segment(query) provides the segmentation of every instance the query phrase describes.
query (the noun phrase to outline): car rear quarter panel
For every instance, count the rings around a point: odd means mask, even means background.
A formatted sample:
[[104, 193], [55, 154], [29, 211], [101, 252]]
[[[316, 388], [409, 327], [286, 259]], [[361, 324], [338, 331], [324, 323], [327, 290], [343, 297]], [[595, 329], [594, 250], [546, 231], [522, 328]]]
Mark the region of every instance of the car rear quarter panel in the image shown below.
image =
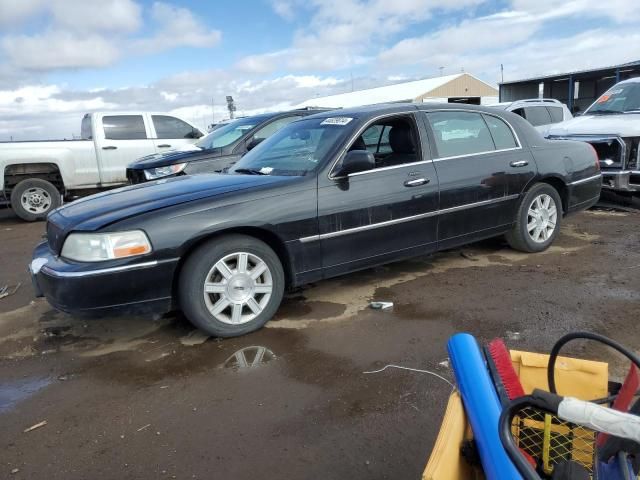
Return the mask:
[[591, 147], [584, 142], [566, 141], [550, 141], [544, 139], [531, 148], [538, 170], [538, 177], [536, 181], [548, 179], [556, 179], [561, 181], [566, 190], [561, 193], [565, 202], [565, 211], [570, 211], [600, 196], [601, 182], [597, 177], [600, 173], [595, 155]]

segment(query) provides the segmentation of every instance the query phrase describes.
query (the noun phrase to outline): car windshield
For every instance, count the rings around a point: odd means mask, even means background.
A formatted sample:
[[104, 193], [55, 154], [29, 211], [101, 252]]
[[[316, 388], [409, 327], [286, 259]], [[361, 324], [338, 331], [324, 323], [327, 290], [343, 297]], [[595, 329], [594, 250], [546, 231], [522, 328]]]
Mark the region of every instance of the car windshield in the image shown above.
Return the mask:
[[256, 116], [238, 119], [216, 129], [207, 135], [201, 138], [195, 145], [203, 149], [208, 149], [219, 148], [227, 146], [239, 139], [249, 130], [253, 129], [257, 125], [265, 118], [261, 116]]
[[248, 153], [230, 169], [229, 173], [283, 176], [303, 176], [315, 170], [325, 159], [329, 152], [352, 130], [345, 126], [353, 119], [340, 117], [334, 118], [307, 119], [293, 122], [262, 142]]
[[613, 87], [602, 95], [584, 114], [615, 114], [634, 111], [636, 112], [640, 111], [640, 82], [634, 82], [632, 83], [620, 84]]

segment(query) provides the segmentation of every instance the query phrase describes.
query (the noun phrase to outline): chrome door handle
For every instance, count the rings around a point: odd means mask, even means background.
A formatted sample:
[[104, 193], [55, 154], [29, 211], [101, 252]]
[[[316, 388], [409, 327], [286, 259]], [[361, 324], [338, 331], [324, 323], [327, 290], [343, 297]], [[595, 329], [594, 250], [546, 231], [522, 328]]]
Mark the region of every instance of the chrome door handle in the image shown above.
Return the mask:
[[103, 146], [102, 149], [105, 150], [114, 150], [118, 148], [115, 146]]
[[523, 167], [528, 165], [529, 163], [529, 162], [525, 160], [520, 160], [522, 161], [514, 161], [510, 162], [510, 166], [513, 167]]
[[431, 181], [430, 180], [425, 178], [417, 178], [419, 179], [408, 180], [404, 182], [404, 186], [409, 187], [413, 187], [427, 184]]
[[157, 146], [159, 147], [157, 148], [168, 148], [172, 146], [169, 144], [161, 144]]

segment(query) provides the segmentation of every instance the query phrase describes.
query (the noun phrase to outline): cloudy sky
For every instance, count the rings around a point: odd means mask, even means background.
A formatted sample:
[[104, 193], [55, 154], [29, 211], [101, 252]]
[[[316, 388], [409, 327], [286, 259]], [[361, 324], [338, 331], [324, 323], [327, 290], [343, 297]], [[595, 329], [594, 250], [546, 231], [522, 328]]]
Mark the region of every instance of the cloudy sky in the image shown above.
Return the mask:
[[167, 111], [179, 114], [202, 126], [225, 117], [224, 96], [233, 95], [240, 113], [247, 114], [266, 110], [283, 109], [309, 98], [351, 90], [352, 78], [355, 89], [438, 75], [442, 66], [446, 75], [464, 70], [494, 84], [499, 80], [502, 62], [506, 80], [640, 59], [640, 2], [636, 0], [313, 0], [157, 1], [135, 0], [0, 0], [0, 140], [62, 138], [78, 133], [82, 114], [98, 110], [142, 110]]

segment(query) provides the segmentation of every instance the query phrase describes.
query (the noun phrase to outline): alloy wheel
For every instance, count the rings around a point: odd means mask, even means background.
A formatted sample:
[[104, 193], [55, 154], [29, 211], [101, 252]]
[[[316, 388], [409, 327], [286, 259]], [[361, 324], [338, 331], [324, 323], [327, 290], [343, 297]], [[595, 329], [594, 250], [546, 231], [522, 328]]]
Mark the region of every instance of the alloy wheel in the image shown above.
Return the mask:
[[542, 194], [535, 197], [529, 207], [527, 218], [527, 231], [531, 239], [537, 243], [544, 243], [552, 236], [556, 228], [557, 218], [557, 207], [553, 198], [547, 194]]
[[205, 304], [211, 315], [221, 322], [234, 325], [244, 324], [253, 320], [266, 308], [273, 291], [273, 279], [272, 274], [266, 262], [255, 254], [244, 252], [236, 252], [225, 256], [216, 262], [207, 274], [203, 288]]

